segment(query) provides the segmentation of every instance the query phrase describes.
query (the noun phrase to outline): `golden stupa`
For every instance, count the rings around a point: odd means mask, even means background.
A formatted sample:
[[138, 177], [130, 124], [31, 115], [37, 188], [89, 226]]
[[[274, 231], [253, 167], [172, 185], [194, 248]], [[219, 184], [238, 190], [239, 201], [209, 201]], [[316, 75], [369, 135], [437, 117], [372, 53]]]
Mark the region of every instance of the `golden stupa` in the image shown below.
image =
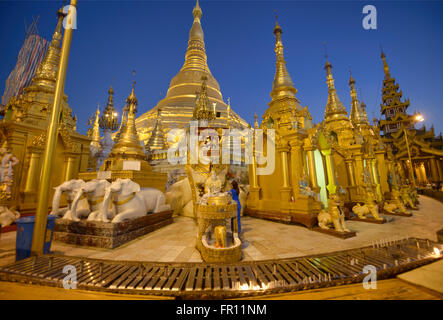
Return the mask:
[[205, 50], [204, 36], [200, 20], [202, 15], [202, 11], [197, 0], [197, 2], [193, 10], [194, 21], [189, 34], [189, 39], [184, 64], [178, 73], [171, 81], [165, 98], [159, 101], [156, 106], [136, 119], [136, 125], [139, 136], [147, 145], [156, 124], [157, 116], [161, 116], [163, 129], [166, 136], [170, 129], [177, 128], [186, 128], [192, 118], [197, 96], [196, 92], [200, 89], [202, 76], [206, 76], [207, 94], [209, 101], [209, 109], [213, 110], [215, 103], [216, 119], [211, 123], [215, 127], [225, 127], [229, 116], [229, 125], [233, 128], [238, 127], [239, 129], [248, 127], [248, 123], [232, 110], [228, 111], [228, 105], [223, 101], [223, 97], [218, 82], [211, 73], [207, 63], [207, 58]]

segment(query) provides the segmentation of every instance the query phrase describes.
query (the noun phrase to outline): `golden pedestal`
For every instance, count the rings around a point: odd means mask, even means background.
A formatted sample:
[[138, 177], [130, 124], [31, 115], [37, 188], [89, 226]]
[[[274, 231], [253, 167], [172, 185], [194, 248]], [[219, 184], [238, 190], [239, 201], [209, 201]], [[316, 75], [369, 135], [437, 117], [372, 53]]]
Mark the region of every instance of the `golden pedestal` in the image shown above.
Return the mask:
[[[226, 228], [226, 221], [237, 216], [237, 203], [232, 203], [230, 204], [207, 205], [201, 204], [197, 205], [196, 209], [199, 229], [198, 232], [197, 248], [200, 252], [203, 260], [206, 262], [225, 262], [230, 263], [240, 261], [242, 257], [241, 246], [241, 241], [238, 237], [237, 233], [232, 233], [232, 243], [223, 247], [217, 247], [210, 243], [211, 239], [207, 237], [206, 233], [208, 228], [218, 228], [215, 226], [221, 226]], [[217, 197], [217, 201], [212, 197], [212, 203], [217, 202], [224, 202], [224, 199]], [[211, 201], [211, 197], [207, 202]]]

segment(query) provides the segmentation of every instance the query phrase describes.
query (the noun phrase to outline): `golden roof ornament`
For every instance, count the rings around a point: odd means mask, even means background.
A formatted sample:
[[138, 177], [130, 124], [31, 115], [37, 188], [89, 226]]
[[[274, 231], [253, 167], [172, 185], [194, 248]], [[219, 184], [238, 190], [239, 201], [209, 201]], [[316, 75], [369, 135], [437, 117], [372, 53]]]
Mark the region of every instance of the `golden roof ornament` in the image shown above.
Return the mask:
[[204, 74], [201, 78], [202, 83], [201, 84], [201, 89], [199, 93], [198, 92], [198, 97], [196, 101], [196, 105], [194, 109], [193, 116], [192, 120], [213, 120], [217, 117], [213, 109], [211, 111], [209, 107], [208, 109], [209, 101], [207, 94], [207, 87], [206, 82], [208, 78]]
[[112, 150], [110, 154], [110, 158], [117, 157], [121, 157], [128, 160], [144, 160], [146, 156], [140, 143], [137, 133], [135, 125], [135, 116], [137, 108], [137, 104], [138, 102], [134, 90], [135, 80], [132, 85], [131, 93], [126, 100], [127, 105], [128, 109], [127, 117], [125, 121], [122, 125], [120, 133], [118, 137], [116, 137], [114, 145]]
[[100, 126], [99, 121], [100, 123], [100, 118], [99, 103], [97, 106], [97, 109], [94, 115], [89, 119], [88, 124], [89, 125], [91, 126], [91, 137], [92, 139], [91, 144], [96, 144], [97, 146], [100, 142]]
[[325, 111], [325, 120], [329, 120], [331, 119], [347, 117], [347, 112], [345, 107], [339, 98], [337, 94], [331, 69], [333, 68], [331, 64], [327, 59], [324, 68], [326, 70], [327, 74], [328, 95], [328, 99]]
[[386, 61], [386, 57], [382, 49], [381, 53], [381, 57], [383, 61], [384, 68], [385, 78], [389, 78], [391, 77], [389, 67]]
[[108, 91], [108, 100], [107, 104], [99, 121], [100, 126], [103, 130], [107, 130], [108, 129], [112, 131], [116, 130], [119, 125], [118, 120], [118, 115], [114, 108], [113, 97], [114, 92], [112, 86], [112, 84], [110, 88]]
[[357, 126], [369, 124], [366, 113], [363, 110], [358, 100], [357, 93], [355, 87], [355, 82], [351, 72], [349, 82], [351, 97], [351, 110], [350, 115], [349, 117], [352, 123]]
[[295, 88], [286, 66], [286, 62], [284, 58], [284, 47], [281, 39], [282, 29], [279, 25], [276, 18], [276, 22], [273, 33], [274, 33], [276, 40], [275, 46], [276, 60], [276, 70], [273, 83], [273, 88], [271, 92], [271, 99], [283, 95], [295, 96], [297, 91]]
[[43, 60], [39, 65], [36, 72], [32, 82], [33, 85], [40, 86], [44, 87], [52, 91], [55, 90], [55, 85], [59, 62], [60, 60], [60, 48], [62, 36], [62, 28], [63, 20], [66, 15], [60, 8], [57, 12], [58, 21], [50, 44]]
[[254, 127], [255, 129], [259, 128], [258, 119], [257, 113], [254, 113]]
[[157, 118], [155, 127], [147, 144], [146, 145], [146, 150], [153, 151], [158, 150], [162, 150], [166, 149], [166, 143], [165, 136], [163, 130], [161, 118], [161, 112], [160, 108], [158, 108], [157, 113]]

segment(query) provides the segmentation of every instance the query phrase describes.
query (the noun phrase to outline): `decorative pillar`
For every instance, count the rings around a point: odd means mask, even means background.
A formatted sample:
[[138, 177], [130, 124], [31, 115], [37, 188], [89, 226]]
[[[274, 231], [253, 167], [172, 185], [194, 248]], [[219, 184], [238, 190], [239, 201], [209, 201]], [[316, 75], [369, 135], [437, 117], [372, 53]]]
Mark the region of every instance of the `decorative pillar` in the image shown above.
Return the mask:
[[353, 163], [353, 159], [348, 159], [345, 159], [346, 167], [347, 168], [348, 180], [349, 185], [352, 187], [356, 185], [355, 174]]
[[375, 158], [374, 158], [370, 160], [370, 165], [372, 169], [372, 175], [374, 183], [376, 186], [376, 188], [377, 200], [380, 201], [382, 200], [382, 195], [381, 191], [380, 182], [379, 176], [377, 168], [377, 162]]
[[252, 158], [252, 163], [250, 167], [252, 169], [250, 170], [251, 182], [252, 184], [250, 188], [250, 195], [248, 198], [252, 199], [248, 202], [248, 206], [252, 208], [256, 206], [258, 201], [259, 201], [259, 192], [260, 188], [258, 183], [257, 170], [257, 166], [255, 154], [255, 150], [254, 149], [254, 154]]
[[439, 175], [439, 173], [437, 167], [437, 162], [435, 158], [431, 158], [430, 160], [431, 172], [433, 182], [438, 182], [440, 180]]
[[440, 159], [436, 159], [436, 163], [439, 179], [439, 181], [443, 181], [443, 174], [441, 166], [441, 161]]
[[307, 151], [306, 149], [308, 160], [309, 179], [311, 187], [314, 192], [318, 193], [320, 189], [318, 185], [316, 170], [315, 160], [314, 155], [314, 149], [308, 149]]
[[42, 150], [40, 149], [32, 148], [27, 149], [31, 152], [29, 166], [26, 178], [26, 180], [24, 192], [27, 193], [35, 193], [37, 190], [37, 186], [39, 178], [40, 168], [39, 164], [41, 156]]
[[65, 181], [68, 181], [74, 178], [75, 169], [76, 161], [77, 160], [75, 154], [68, 153], [67, 156], [67, 162], [65, 172]]
[[332, 155], [332, 149], [327, 149], [329, 150], [321, 150], [322, 154], [325, 156], [327, 173], [328, 179], [328, 183], [326, 187], [330, 195], [331, 194], [335, 194], [336, 192], [335, 174], [335, 170]]
[[287, 156], [289, 149], [287, 146], [282, 146], [277, 149], [278, 152], [280, 152], [281, 158], [281, 162], [282, 184], [281, 189], [280, 187], [281, 195], [282, 205], [287, 202], [291, 202], [290, 201], [291, 190], [289, 180], [288, 158]]
[[295, 196], [300, 194], [300, 188], [299, 181], [301, 178], [304, 165], [303, 162], [303, 151], [302, 146], [304, 141], [300, 138], [301, 139], [294, 139], [290, 141], [291, 162], [292, 182], [292, 189]]

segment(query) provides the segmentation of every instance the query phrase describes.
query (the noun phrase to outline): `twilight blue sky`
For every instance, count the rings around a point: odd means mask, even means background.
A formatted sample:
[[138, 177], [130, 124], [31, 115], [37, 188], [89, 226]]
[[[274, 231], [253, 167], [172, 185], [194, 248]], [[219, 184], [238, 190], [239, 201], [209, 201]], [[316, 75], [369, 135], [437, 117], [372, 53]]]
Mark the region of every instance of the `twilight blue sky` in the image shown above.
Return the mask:
[[[278, 13], [278, 20], [283, 30], [283, 40], [288, 70], [298, 91], [297, 95], [303, 106], [307, 105], [316, 123], [322, 120], [327, 97], [327, 88], [325, 80], [323, 42], [327, 42], [327, 49], [340, 99], [350, 110], [349, 67], [357, 83], [360, 97], [366, 102], [370, 119], [380, 116], [381, 89], [383, 72], [380, 50], [382, 44], [392, 74], [411, 103], [409, 112], [420, 111], [425, 116], [425, 126], [435, 125], [436, 134], [443, 130], [443, 76], [443, 1], [380, 1], [372, 2], [336, 1], [203, 1], [199, 2], [203, 12], [202, 21], [209, 67], [219, 83], [225, 100], [230, 96], [233, 109], [252, 124], [254, 112], [261, 116], [267, 108], [275, 70], [274, 37], [272, 33], [275, 21], [274, 8]], [[116, 109], [121, 112], [125, 98], [129, 95], [133, 69], [136, 69], [136, 92], [139, 102], [139, 115], [156, 105], [157, 101], [165, 96], [170, 81], [183, 64], [195, 1], [100, 1], [78, 0], [78, 29], [74, 31], [65, 90], [70, 105], [78, 118], [78, 130], [84, 134], [87, 129], [86, 122], [99, 103], [104, 108], [109, 86], [113, 81]], [[38, 29], [41, 36], [50, 39], [56, 24], [55, 13], [63, 1], [6, 1], [0, 0], [0, 90], [3, 94], [5, 81], [14, 66], [25, 35], [24, 20], [28, 24], [39, 15]], [[377, 7], [377, 30], [364, 30], [362, 26], [362, 9], [367, 3]]]

